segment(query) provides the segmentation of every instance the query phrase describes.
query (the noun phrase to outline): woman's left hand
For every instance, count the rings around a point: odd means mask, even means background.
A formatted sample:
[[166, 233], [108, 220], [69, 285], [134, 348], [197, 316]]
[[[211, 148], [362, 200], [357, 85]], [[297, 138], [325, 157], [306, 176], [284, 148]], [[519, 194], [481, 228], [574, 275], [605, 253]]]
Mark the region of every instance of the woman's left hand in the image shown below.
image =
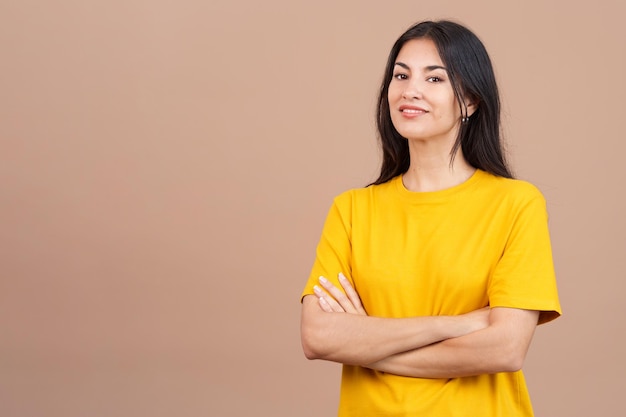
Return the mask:
[[367, 315], [358, 294], [343, 273], [338, 273], [339, 281], [345, 292], [345, 294], [338, 288], [332, 284], [329, 280], [322, 276], [319, 279], [320, 285], [327, 291], [323, 291], [317, 284], [314, 288], [315, 295], [318, 297], [320, 307], [326, 312], [333, 313], [347, 313], [363, 315]]

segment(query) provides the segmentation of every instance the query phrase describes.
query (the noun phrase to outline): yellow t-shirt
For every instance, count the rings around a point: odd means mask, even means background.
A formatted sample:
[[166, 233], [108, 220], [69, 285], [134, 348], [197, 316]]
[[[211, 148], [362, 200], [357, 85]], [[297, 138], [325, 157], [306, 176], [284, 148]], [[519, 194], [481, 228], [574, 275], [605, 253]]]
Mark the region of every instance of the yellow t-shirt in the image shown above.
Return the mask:
[[[348, 191], [337, 197], [328, 215], [317, 250], [317, 256], [309, 279], [302, 295], [313, 294], [313, 288], [321, 274], [339, 286], [337, 276], [340, 271], [353, 283], [369, 315], [383, 317], [403, 317], [463, 314], [485, 306], [541, 310], [540, 323], [554, 319], [561, 313], [553, 267], [545, 201], [540, 192], [527, 182], [502, 178], [477, 170], [469, 180], [455, 187], [435, 192], [412, 192], [405, 189], [400, 175], [384, 184]], [[503, 417], [532, 416], [533, 412], [522, 372], [506, 373], [449, 379], [428, 379], [404, 377], [344, 364], [341, 388], [339, 416], [363, 417], [374, 416], [426, 416], [441, 417], [456, 416]]]

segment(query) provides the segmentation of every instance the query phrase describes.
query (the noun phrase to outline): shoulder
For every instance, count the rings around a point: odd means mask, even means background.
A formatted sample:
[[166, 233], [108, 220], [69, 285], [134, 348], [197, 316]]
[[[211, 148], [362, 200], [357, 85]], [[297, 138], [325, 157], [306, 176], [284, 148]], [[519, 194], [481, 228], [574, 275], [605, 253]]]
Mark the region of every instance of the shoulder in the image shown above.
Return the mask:
[[372, 185], [364, 187], [350, 189], [343, 192], [334, 198], [334, 205], [341, 207], [351, 207], [355, 205], [361, 205], [373, 202], [391, 194], [395, 186], [395, 183], [399, 177], [397, 177], [385, 183], [376, 185]]
[[500, 177], [481, 171], [480, 189], [485, 193], [489, 194], [497, 200], [505, 200], [512, 203], [523, 204], [533, 201], [541, 202], [545, 203], [545, 199], [541, 191], [533, 184], [524, 180]]

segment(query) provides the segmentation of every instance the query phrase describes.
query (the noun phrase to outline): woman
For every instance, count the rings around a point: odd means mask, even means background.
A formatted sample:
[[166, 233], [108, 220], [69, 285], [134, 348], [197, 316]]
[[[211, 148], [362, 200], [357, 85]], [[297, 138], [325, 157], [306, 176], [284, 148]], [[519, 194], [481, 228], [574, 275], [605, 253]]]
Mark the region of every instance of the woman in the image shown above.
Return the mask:
[[403, 33], [391, 50], [378, 101], [378, 130], [384, 154], [380, 177], [366, 188], [347, 191], [336, 198], [325, 223], [311, 275], [302, 295], [302, 344], [308, 359], [322, 359], [343, 363], [339, 416], [533, 416], [521, 367], [537, 324], [552, 320], [561, 314], [554, 275], [544, 197], [529, 183], [512, 179], [501, 150], [499, 97], [491, 63], [481, 41], [469, 30], [451, 21], [421, 22]]

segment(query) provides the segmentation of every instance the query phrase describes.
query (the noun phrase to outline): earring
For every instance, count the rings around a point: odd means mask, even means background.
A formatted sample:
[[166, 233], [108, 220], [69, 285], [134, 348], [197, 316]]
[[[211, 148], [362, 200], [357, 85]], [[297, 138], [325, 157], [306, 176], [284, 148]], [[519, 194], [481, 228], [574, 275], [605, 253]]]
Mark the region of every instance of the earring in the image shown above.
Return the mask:
[[469, 117], [463, 117], [462, 119], [462, 123], [467, 123], [469, 121]]

